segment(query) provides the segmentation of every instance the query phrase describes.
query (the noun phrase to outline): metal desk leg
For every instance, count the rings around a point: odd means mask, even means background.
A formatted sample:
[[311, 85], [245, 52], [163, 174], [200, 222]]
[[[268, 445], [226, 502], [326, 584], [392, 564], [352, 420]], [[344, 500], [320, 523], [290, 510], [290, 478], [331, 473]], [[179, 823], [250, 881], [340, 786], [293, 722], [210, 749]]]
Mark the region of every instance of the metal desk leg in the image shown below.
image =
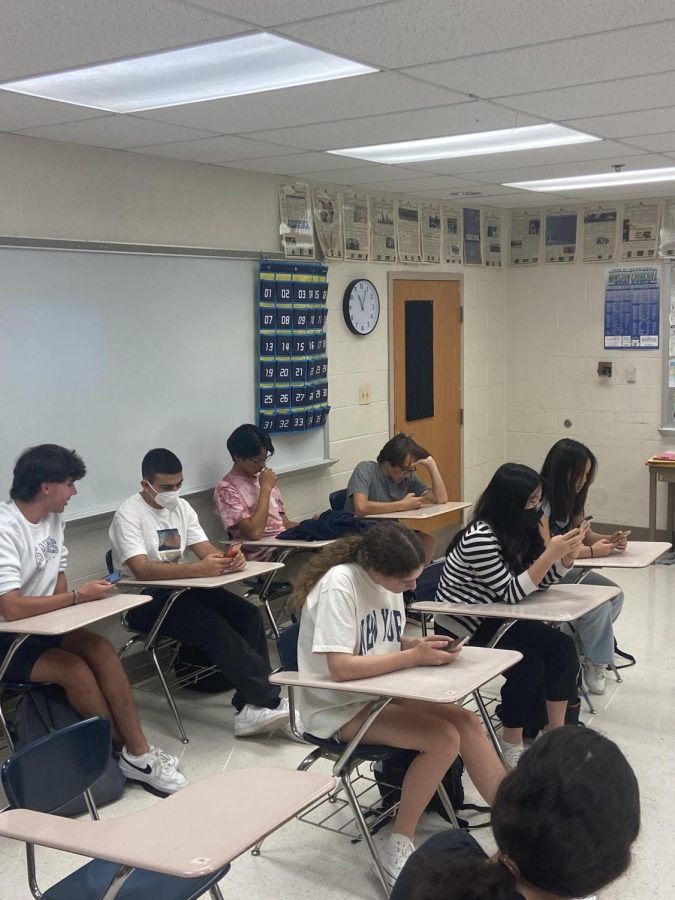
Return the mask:
[[[21, 645], [30, 635], [28, 634], [18, 634], [15, 638], [0, 666], [0, 685], [1, 685], [8, 668], [14, 656]], [[1, 702], [0, 704], [0, 729], [9, 749], [10, 753], [14, 753], [14, 746], [3, 712]]]
[[171, 592], [165, 604], [147, 636], [144, 645], [145, 650], [151, 655], [160, 683], [180, 733], [182, 743], [188, 743], [189, 739], [185, 731], [172, 694], [157, 656], [156, 645], [160, 629], [172, 607], [177, 600], [187, 588], [181, 588]]
[[[278, 574], [279, 570], [272, 570], [266, 577], [260, 592], [259, 597], [265, 608], [275, 639], [279, 639], [280, 630], [273, 614], [270, 603], [270, 596], [275, 578]], [[295, 552], [299, 548], [288, 548], [278, 552], [275, 556], [275, 561], [282, 563]]]
[[649, 466], [649, 541], [656, 541], [656, 520], [657, 498], [657, 469], [653, 466]]

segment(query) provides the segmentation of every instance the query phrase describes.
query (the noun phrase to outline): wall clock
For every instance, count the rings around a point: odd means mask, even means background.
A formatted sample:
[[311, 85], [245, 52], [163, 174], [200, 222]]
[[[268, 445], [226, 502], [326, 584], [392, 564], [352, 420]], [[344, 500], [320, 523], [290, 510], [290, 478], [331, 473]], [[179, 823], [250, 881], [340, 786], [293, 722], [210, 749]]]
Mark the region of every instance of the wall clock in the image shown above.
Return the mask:
[[349, 283], [343, 297], [343, 313], [345, 322], [352, 333], [359, 335], [367, 335], [373, 332], [379, 319], [380, 309], [380, 302], [379, 295], [375, 286], [372, 282], [366, 279], [358, 279]]

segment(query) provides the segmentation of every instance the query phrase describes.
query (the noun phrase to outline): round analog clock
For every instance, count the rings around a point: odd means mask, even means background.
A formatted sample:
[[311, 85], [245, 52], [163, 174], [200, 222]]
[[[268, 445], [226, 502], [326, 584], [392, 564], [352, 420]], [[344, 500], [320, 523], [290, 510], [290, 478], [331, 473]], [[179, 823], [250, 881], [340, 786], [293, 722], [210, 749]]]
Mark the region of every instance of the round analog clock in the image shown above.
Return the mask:
[[348, 328], [356, 335], [367, 335], [373, 332], [378, 322], [380, 311], [380, 299], [376, 288], [372, 282], [366, 279], [359, 279], [351, 281], [346, 290], [343, 298], [343, 315]]

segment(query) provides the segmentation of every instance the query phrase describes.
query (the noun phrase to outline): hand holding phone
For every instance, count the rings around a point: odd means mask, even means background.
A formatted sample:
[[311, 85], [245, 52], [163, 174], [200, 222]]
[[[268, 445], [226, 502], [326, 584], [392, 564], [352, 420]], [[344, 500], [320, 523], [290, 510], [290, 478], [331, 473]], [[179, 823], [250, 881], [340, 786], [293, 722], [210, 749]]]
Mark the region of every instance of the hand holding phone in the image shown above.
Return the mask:
[[463, 637], [454, 639], [449, 641], [442, 649], [449, 653], [453, 653], [458, 651], [468, 640], [468, 635]]
[[577, 527], [582, 531], [586, 531], [590, 526], [590, 522], [595, 518], [591, 515], [584, 517], [580, 522]]
[[235, 557], [240, 552], [242, 545], [240, 542], [229, 545], [224, 554], [226, 557], [231, 558]]
[[111, 573], [103, 579], [110, 584], [114, 584], [119, 581], [122, 576], [121, 570], [116, 570]]

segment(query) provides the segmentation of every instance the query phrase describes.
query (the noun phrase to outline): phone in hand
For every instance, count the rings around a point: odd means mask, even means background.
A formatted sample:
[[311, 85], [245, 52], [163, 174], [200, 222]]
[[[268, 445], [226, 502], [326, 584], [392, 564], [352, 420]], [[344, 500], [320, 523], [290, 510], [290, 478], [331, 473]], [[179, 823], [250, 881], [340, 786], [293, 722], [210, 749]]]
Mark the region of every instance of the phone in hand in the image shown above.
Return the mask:
[[227, 548], [224, 555], [229, 558], [233, 558], [240, 552], [242, 545], [240, 542], [229, 545]]
[[577, 527], [582, 530], [584, 530], [590, 526], [590, 522], [595, 518], [591, 515], [584, 517], [580, 522]]
[[463, 637], [454, 639], [448, 642], [442, 649], [445, 651], [450, 653], [458, 651], [468, 640], [468, 635]]
[[615, 543], [622, 539], [623, 538], [627, 538], [631, 533], [631, 529], [624, 531], [619, 530], [616, 534], [616, 536], [614, 541]]
[[106, 581], [111, 584], [115, 584], [122, 576], [121, 570], [116, 570], [111, 573], [102, 580]]

